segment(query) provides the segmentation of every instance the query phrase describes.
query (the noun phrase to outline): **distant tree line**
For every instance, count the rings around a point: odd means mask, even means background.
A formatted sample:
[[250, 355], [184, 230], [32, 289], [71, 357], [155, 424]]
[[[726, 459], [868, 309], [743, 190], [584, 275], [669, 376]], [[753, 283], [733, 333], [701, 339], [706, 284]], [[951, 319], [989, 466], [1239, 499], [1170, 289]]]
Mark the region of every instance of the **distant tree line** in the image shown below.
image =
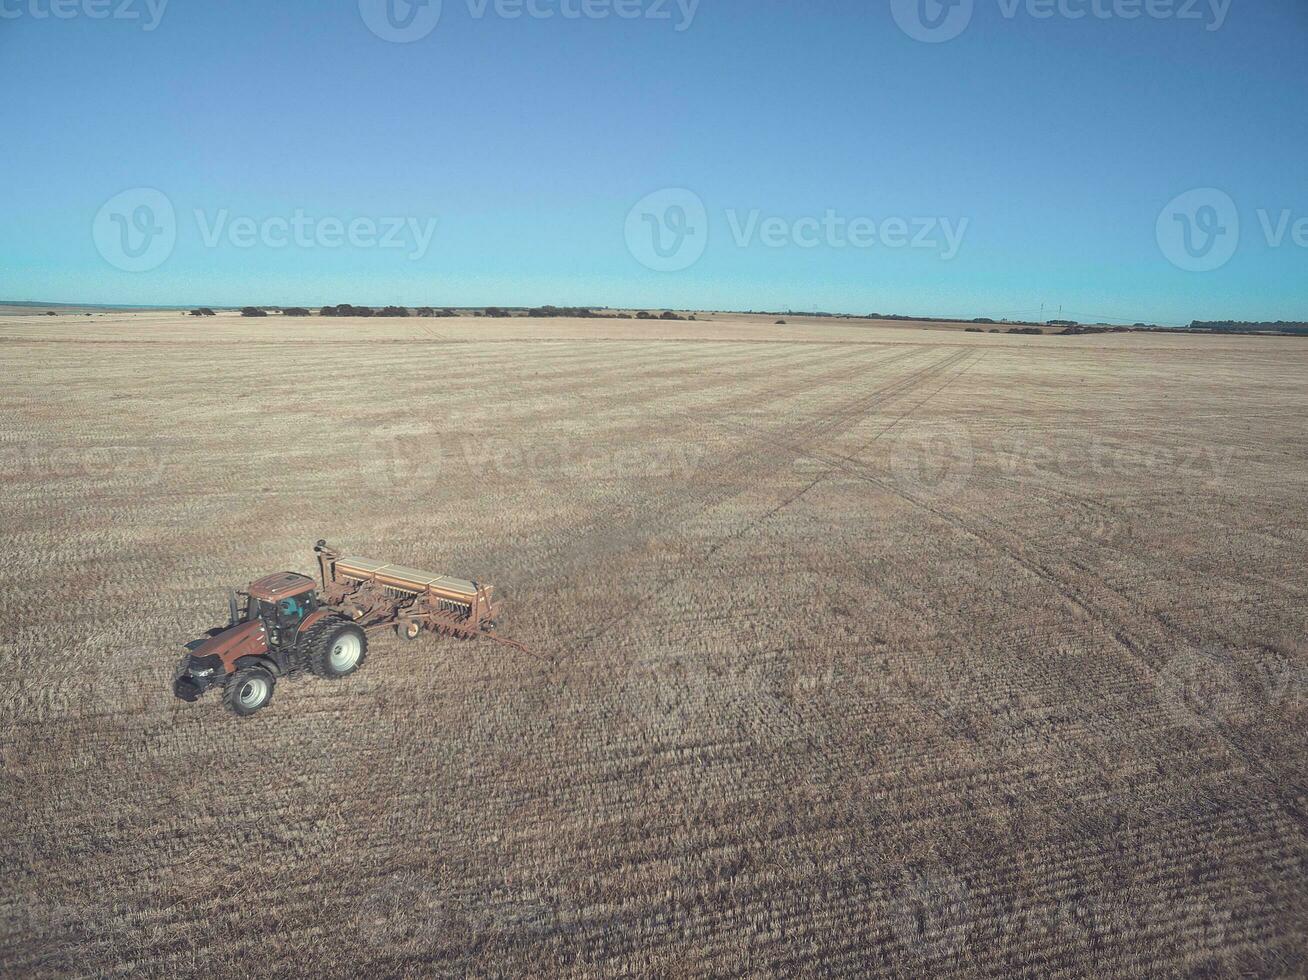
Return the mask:
[[1308, 336], [1308, 323], [1292, 321], [1260, 322], [1226, 321], [1193, 321], [1190, 325], [1191, 330], [1215, 333], [1275, 333], [1300, 336]]
[[533, 318], [549, 318], [560, 317], [583, 318], [594, 318], [598, 316], [592, 309], [586, 308], [558, 307], [549, 305], [527, 309], [526, 316]]
[[[379, 309], [345, 303], [321, 306], [319, 314], [325, 317], [424, 317], [451, 318], [467, 315], [490, 318], [510, 318], [517, 315], [527, 318], [633, 319], [633, 314], [627, 312], [599, 312], [589, 307], [562, 307], [551, 305], [527, 308], [507, 308], [492, 306], [476, 310], [466, 310], [462, 314], [451, 308], [418, 307], [412, 309], [399, 306], [386, 306]], [[250, 306], [241, 309], [241, 315], [247, 317], [265, 317], [270, 309], [285, 316], [306, 317], [314, 315], [312, 310], [304, 307], [264, 308]], [[634, 314], [636, 320], [697, 321], [695, 314], [683, 316], [673, 311], [655, 311], [641, 310]], [[207, 307], [190, 311], [192, 316], [213, 316], [215, 312]]]
[[454, 310], [448, 308], [418, 307], [411, 314], [409, 308], [398, 306], [387, 306], [376, 310], [371, 307], [351, 305], [347, 303], [334, 306], [325, 306], [321, 308], [321, 315], [327, 317], [407, 317], [411, 316], [448, 318], [459, 316]]
[[1138, 327], [1116, 326], [1089, 326], [1077, 324], [1070, 324], [1059, 335], [1070, 336], [1092, 334], [1115, 333], [1135, 332]]

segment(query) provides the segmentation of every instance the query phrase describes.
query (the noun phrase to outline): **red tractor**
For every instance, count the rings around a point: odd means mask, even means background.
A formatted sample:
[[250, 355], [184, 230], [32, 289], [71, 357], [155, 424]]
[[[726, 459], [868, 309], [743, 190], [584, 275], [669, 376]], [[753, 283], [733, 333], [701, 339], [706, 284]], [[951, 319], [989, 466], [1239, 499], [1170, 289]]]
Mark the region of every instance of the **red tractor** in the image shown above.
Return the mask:
[[174, 677], [173, 692], [181, 700], [193, 703], [211, 688], [221, 687], [225, 706], [239, 716], [249, 716], [270, 704], [278, 680], [304, 672], [333, 681], [353, 674], [366, 662], [369, 636], [392, 629], [403, 639], [414, 640], [426, 630], [464, 638], [476, 638], [494, 630], [493, 587], [366, 559], [346, 558], [322, 541], [316, 546], [321, 582], [293, 571], [273, 574], [252, 582], [246, 590], [229, 594], [229, 623], [190, 643]]

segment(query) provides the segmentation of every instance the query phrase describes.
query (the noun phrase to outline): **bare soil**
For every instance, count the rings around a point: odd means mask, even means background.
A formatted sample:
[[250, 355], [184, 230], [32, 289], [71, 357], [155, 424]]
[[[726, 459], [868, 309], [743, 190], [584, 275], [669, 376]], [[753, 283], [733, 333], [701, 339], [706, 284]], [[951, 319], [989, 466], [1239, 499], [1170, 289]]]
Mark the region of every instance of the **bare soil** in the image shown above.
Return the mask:
[[[694, 323], [573, 320], [243, 320], [146, 314], [0, 319], [0, 744], [7, 804], [0, 813], [0, 974], [424, 976], [1293, 976], [1305, 972], [1308, 781], [1308, 342], [1289, 339], [1125, 335], [1025, 337], [793, 318], [708, 317]], [[365, 669], [345, 682], [283, 682], [270, 709], [241, 722], [212, 695], [194, 706], [173, 700], [169, 682], [183, 643], [225, 619], [224, 590], [274, 570], [309, 570], [318, 537], [363, 555], [494, 582], [512, 605], [500, 628], [536, 657], [481, 642], [377, 640]]]

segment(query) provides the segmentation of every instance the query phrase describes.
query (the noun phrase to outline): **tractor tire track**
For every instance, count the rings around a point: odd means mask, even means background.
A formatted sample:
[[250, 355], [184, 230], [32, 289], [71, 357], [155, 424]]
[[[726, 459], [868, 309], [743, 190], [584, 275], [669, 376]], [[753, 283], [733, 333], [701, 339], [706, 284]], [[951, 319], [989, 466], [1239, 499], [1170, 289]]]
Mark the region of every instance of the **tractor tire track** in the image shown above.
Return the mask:
[[[836, 409], [824, 417], [801, 426], [785, 440], [766, 438], [758, 447], [739, 454], [735, 459], [754, 461], [756, 465], [751, 469], [727, 470], [726, 475], [736, 477], [730, 483], [734, 488], [714, 499], [702, 497], [696, 502], [696, 513], [727, 502], [749, 489], [752, 479], [764, 461], [771, 462], [778, 458], [797, 458], [801, 451], [795, 444], [806, 439], [814, 440], [865, 415], [870, 411], [918, 389], [922, 384], [945, 372], [972, 354], [969, 350], [944, 358]], [[744, 530], [727, 536], [714, 544], [703, 554], [678, 565], [677, 577], [682, 578], [698, 570], [727, 544], [758, 526], [769, 517], [795, 502], [834, 473], [837, 469], [833, 467], [747, 525]], [[657, 589], [650, 590], [627, 604], [622, 615], [580, 635], [575, 642], [578, 652], [589, 650], [605, 632], [629, 622], [651, 601], [666, 590], [667, 582], [661, 582]]]
[[[856, 479], [866, 481], [937, 518], [954, 531], [970, 537], [1027, 571], [1047, 588], [1078, 609], [1110, 635], [1137, 670], [1143, 683], [1158, 691], [1162, 668], [1149, 653], [1149, 645], [1165, 651], [1172, 645], [1171, 638], [1178, 634], [1193, 648], [1201, 648], [1205, 641], [1192, 630], [1167, 620], [1111, 584], [1093, 568], [1067, 554], [1060, 559], [1124, 605], [1128, 614], [1115, 613], [1102, 603], [1096, 603], [1075, 585], [1075, 575], [1057, 568], [1028, 537], [998, 522], [991, 528], [985, 528], [903, 490], [867, 469], [866, 463], [851, 457], [823, 457]], [[1308, 787], [1296, 782], [1297, 774], [1288, 770], [1284, 772], [1255, 752], [1226, 723], [1215, 727], [1229, 749], [1271, 786], [1271, 794], [1286, 813], [1308, 832], [1308, 817], [1300, 803]], [[1148, 637], [1140, 637], [1139, 619], [1150, 624]]]

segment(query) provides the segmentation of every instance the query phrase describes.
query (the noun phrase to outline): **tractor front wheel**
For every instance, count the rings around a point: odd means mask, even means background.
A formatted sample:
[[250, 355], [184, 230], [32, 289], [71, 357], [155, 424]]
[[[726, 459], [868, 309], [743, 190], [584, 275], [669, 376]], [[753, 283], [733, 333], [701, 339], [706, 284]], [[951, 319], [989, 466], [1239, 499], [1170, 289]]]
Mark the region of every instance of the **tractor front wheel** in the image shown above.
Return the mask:
[[250, 716], [268, 706], [271, 702], [275, 688], [275, 678], [270, 672], [260, 667], [251, 667], [239, 670], [229, 678], [224, 689], [223, 700], [227, 708], [240, 717]]
[[333, 617], [314, 627], [307, 641], [308, 665], [311, 672], [317, 676], [332, 680], [344, 678], [357, 671], [366, 661], [368, 644], [366, 634], [361, 627], [340, 617]]

